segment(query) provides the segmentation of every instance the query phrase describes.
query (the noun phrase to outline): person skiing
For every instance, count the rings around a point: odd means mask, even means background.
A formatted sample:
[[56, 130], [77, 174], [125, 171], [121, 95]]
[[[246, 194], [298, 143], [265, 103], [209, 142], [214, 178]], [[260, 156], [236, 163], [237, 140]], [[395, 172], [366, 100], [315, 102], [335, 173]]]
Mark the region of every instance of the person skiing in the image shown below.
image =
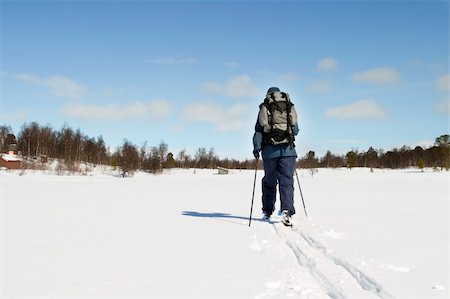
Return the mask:
[[297, 155], [294, 142], [299, 130], [297, 120], [297, 114], [295, 108], [290, 99], [288, 94], [280, 91], [279, 87], [270, 87], [262, 104], [259, 105], [259, 109], [258, 118], [255, 125], [255, 132], [253, 136], [253, 155], [258, 160], [262, 150], [262, 155], [264, 170], [264, 176], [262, 180], [262, 210], [264, 214], [263, 218], [269, 220], [275, 209], [276, 193], [277, 184], [279, 189], [282, 215], [282, 223], [287, 226], [292, 226], [292, 221], [291, 217], [295, 214], [294, 201], [294, 182], [293, 178]]

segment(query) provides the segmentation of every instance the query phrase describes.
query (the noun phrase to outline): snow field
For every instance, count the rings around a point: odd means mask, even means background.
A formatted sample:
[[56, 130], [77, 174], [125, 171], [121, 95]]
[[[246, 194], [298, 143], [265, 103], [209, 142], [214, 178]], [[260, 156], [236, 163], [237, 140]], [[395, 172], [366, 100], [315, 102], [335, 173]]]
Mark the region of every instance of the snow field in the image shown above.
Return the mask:
[[157, 176], [140, 173], [132, 178], [120, 178], [97, 170], [90, 176], [55, 176], [32, 171], [21, 177], [15, 172], [0, 172], [0, 298], [134, 298], [358, 298], [448, 298], [448, 223], [449, 173], [428, 171], [423, 173], [412, 170], [375, 170], [373, 174], [367, 169], [321, 169], [312, 177], [309, 171], [298, 171], [309, 218], [305, 219], [297, 184], [295, 225], [293, 229], [284, 227], [277, 216], [273, 217], [273, 224], [261, 221], [261, 179], [264, 172], [258, 171], [252, 227], [248, 225], [254, 171], [234, 171], [229, 175], [216, 175], [211, 170], [173, 170]]

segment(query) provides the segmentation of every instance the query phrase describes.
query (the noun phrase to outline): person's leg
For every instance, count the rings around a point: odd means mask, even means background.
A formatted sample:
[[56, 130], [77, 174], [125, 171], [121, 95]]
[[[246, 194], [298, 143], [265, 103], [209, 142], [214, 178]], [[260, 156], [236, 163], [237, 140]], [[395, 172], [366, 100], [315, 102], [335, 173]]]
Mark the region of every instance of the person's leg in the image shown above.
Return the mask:
[[265, 174], [262, 180], [262, 208], [263, 212], [267, 215], [271, 215], [275, 208], [276, 195], [277, 177], [277, 172], [278, 158], [273, 158], [269, 159], [264, 159], [263, 162]]
[[294, 200], [294, 179], [293, 177], [295, 169], [295, 165], [296, 157], [283, 157], [279, 159], [278, 170], [278, 178], [280, 186], [279, 186], [281, 206], [281, 210], [288, 210], [290, 215], [295, 215]]

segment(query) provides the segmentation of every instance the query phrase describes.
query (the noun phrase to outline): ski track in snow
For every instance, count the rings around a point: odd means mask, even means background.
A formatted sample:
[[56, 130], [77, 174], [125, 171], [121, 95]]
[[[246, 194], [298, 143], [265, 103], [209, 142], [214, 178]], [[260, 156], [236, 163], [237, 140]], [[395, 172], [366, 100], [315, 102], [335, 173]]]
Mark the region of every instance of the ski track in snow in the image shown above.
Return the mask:
[[386, 292], [381, 285], [354, 266], [348, 262], [329, 253], [327, 248], [307, 234], [295, 227], [292, 229], [297, 232], [309, 245], [319, 251], [325, 256], [331, 260], [337, 265], [341, 266], [351, 274], [362, 288], [367, 291], [374, 293], [383, 299], [389, 299], [394, 297]]
[[[333, 282], [337, 276], [343, 276], [342, 272], [349, 274], [353, 279], [353, 286], [347, 286], [345, 288], [360, 289], [370, 293], [382, 299], [393, 299], [394, 297], [385, 291], [381, 285], [350, 263], [342, 259], [331, 254], [325, 246], [306, 233], [294, 226], [290, 229], [278, 224], [272, 223], [274, 229], [278, 237], [285, 241], [286, 245], [292, 250], [299, 264], [307, 269], [316, 282], [324, 289], [330, 298], [335, 299], [345, 299], [349, 298], [339, 284], [343, 281], [342, 277], [338, 282]], [[323, 265], [327, 262], [332, 262], [335, 266], [331, 268]], [[321, 254], [319, 255], [311, 253], [311, 249]]]

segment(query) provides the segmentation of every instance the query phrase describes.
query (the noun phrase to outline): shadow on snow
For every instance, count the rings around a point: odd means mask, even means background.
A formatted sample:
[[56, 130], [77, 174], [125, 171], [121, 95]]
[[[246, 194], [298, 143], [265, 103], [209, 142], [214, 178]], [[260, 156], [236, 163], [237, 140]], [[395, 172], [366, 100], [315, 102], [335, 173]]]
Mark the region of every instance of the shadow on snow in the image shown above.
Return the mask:
[[[204, 213], [192, 211], [182, 211], [181, 215], [186, 216], [188, 216], [202, 218], [212, 218], [212, 219], [224, 221], [242, 225], [244, 225], [248, 226], [249, 217], [239, 216], [226, 213]], [[252, 221], [266, 222], [268, 221], [261, 219], [263, 218], [256, 218], [252, 217]], [[232, 221], [233, 220], [245, 220], [246, 222], [247, 223]]]

